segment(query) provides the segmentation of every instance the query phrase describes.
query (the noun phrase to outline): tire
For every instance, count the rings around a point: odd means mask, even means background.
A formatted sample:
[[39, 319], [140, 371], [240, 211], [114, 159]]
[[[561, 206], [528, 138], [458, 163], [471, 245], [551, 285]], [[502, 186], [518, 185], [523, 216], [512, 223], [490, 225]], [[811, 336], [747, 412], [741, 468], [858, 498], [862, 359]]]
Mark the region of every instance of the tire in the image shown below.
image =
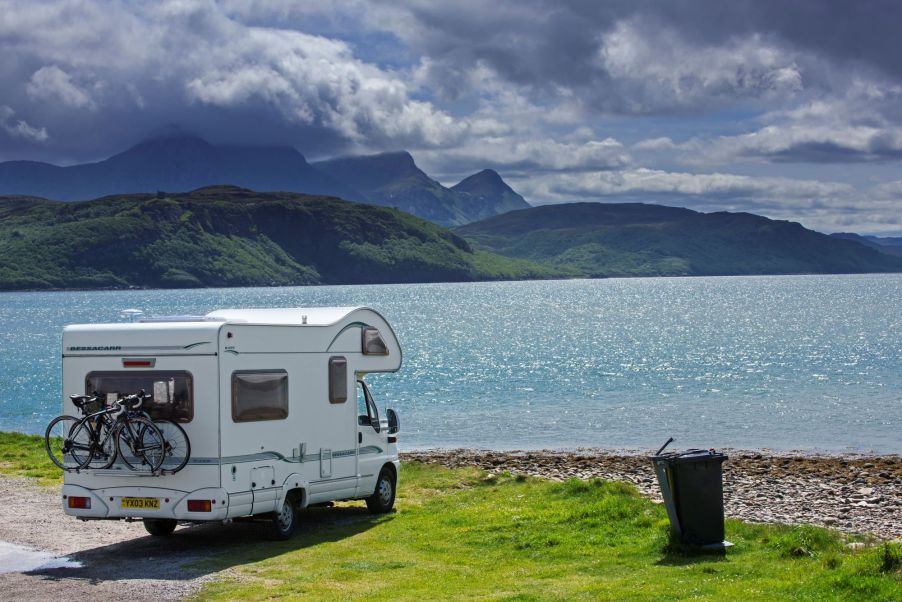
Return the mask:
[[272, 518], [270, 519], [268, 535], [269, 539], [281, 541], [291, 538], [297, 528], [299, 517], [299, 510], [293, 496], [287, 495], [284, 500], [280, 510], [274, 513]]
[[188, 462], [191, 453], [190, 442], [183, 428], [178, 424], [169, 420], [162, 419], [153, 421], [164, 437], [166, 452], [160, 469], [172, 474], [180, 471]]
[[[122, 460], [131, 470], [157, 472], [165, 457], [163, 436], [159, 429], [148, 419], [141, 417], [128, 418], [130, 424], [121, 424], [117, 427], [116, 442], [117, 453]], [[131, 447], [133, 433], [135, 438], [134, 444], [138, 451], [134, 453]]]
[[79, 422], [78, 418], [66, 414], [53, 419], [45, 430], [44, 446], [48, 456], [55, 465], [64, 470], [74, 470], [79, 468], [82, 460], [71, 452], [72, 436]]
[[370, 512], [376, 514], [387, 513], [392, 511], [394, 505], [396, 492], [396, 478], [394, 470], [387, 466], [382, 468], [377, 481], [375, 491], [370, 497], [366, 498], [366, 505]]
[[174, 519], [144, 519], [143, 523], [146, 530], [152, 536], [164, 537], [172, 535], [177, 525], [177, 521]]

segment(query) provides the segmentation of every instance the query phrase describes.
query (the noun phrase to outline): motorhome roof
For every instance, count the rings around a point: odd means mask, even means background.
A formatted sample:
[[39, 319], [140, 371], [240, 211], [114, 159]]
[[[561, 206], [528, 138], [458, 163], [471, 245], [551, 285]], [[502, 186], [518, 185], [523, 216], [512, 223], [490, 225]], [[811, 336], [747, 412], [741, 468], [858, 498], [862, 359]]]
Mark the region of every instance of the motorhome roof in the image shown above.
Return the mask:
[[242, 323], [260, 325], [291, 325], [326, 326], [336, 324], [355, 311], [368, 309], [363, 307], [315, 307], [313, 308], [285, 308], [263, 309], [224, 309], [211, 312], [205, 316], [209, 319], [222, 319], [229, 323]]

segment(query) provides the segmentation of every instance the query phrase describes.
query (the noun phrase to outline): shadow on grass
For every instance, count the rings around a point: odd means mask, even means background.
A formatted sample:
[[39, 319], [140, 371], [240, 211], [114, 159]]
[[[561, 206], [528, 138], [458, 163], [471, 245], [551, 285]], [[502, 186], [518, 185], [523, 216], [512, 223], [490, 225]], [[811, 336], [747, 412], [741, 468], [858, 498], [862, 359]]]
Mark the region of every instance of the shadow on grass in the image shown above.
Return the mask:
[[392, 514], [374, 516], [361, 506], [342, 505], [330, 508], [310, 508], [300, 514], [301, 521], [295, 536], [287, 541], [271, 541], [266, 538], [266, 524], [261, 522], [236, 522], [230, 525], [210, 524], [179, 528], [171, 537], [142, 537], [114, 544], [97, 547], [70, 554], [68, 558], [81, 564], [81, 568], [47, 569], [27, 573], [51, 581], [97, 583], [130, 579], [145, 579], [183, 582], [206, 576], [234, 566], [260, 561], [283, 554], [354, 536], [393, 518]]
[[693, 564], [720, 562], [726, 560], [727, 549], [723, 548], [715, 549], [704, 549], [700, 547], [681, 543], [669, 530], [661, 547], [662, 556], [655, 564], [659, 566], [681, 566]]

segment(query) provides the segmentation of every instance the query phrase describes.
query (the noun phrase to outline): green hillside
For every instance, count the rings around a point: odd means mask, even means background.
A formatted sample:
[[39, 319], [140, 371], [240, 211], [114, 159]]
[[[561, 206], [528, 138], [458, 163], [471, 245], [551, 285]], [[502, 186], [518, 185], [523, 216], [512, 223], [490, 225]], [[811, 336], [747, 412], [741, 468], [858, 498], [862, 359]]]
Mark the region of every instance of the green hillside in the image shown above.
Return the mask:
[[774, 220], [745, 213], [702, 213], [680, 208], [635, 203], [627, 204], [576, 203], [538, 207], [511, 212], [461, 227], [454, 230], [478, 248], [509, 256], [544, 263], [591, 277], [833, 273], [902, 272], [902, 259], [884, 254], [853, 241], [838, 239], [806, 229], [798, 223]]
[[552, 277], [556, 270], [471, 249], [463, 239], [439, 226], [396, 210], [346, 202], [338, 199], [290, 193], [260, 193], [233, 187], [210, 187], [183, 194], [167, 195], [138, 194], [107, 197], [83, 203], [63, 203], [0, 196], [0, 290], [67, 288], [179, 287], [459, 281]]

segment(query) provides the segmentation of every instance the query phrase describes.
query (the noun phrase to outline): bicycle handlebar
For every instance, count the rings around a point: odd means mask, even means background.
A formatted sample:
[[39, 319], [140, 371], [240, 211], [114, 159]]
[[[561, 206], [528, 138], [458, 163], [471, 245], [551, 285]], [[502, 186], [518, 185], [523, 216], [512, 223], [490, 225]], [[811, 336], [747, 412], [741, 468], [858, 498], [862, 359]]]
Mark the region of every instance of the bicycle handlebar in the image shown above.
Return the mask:
[[[139, 392], [117, 399], [107, 403], [108, 409], [113, 411], [113, 406], [119, 406], [120, 411], [115, 412], [118, 414], [125, 410], [126, 403], [130, 409], [136, 411], [141, 409], [145, 400], [152, 398], [152, 395], [146, 393], [143, 388]], [[75, 406], [83, 410], [86, 405], [98, 401], [102, 398], [101, 394], [95, 391], [93, 395], [69, 395], [70, 399]]]

